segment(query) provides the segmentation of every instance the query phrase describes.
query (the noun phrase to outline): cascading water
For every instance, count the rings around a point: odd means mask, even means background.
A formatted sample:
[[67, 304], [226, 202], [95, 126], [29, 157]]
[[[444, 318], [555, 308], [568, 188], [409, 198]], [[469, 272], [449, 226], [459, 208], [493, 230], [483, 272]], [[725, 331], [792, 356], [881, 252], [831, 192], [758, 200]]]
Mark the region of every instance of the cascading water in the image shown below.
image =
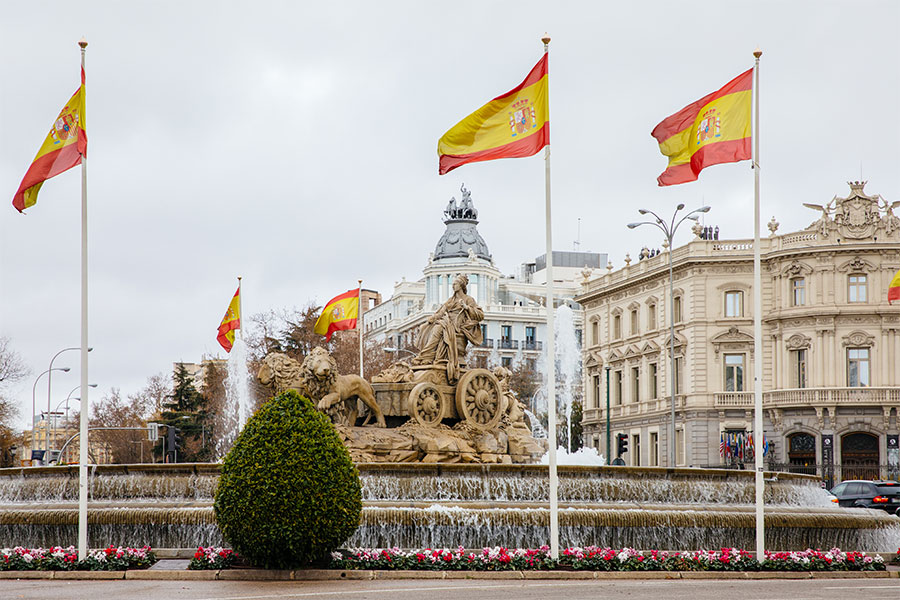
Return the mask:
[[[415, 464], [359, 464], [364, 508], [359, 529], [344, 545], [419, 547], [539, 546], [548, 542], [549, 527], [547, 466], [538, 465]], [[560, 543], [566, 545], [630, 546], [642, 549], [687, 550], [730, 546], [754, 547], [754, 473], [747, 471], [611, 467], [564, 466], [559, 469]], [[212, 507], [219, 471], [217, 464], [99, 466], [91, 479], [89, 540], [105, 543], [183, 548], [224, 544]], [[814, 477], [781, 473], [765, 485], [766, 548], [773, 550], [794, 550], [812, 547], [888, 552], [900, 547], [900, 521], [882, 511], [834, 507]], [[77, 467], [0, 469], [0, 546], [73, 544], [77, 535]]]
[[547, 439], [547, 432], [536, 415], [529, 410], [525, 409], [525, 414], [528, 418], [530, 423], [530, 428], [532, 432], [532, 436], [536, 439]]
[[236, 338], [227, 361], [227, 377], [224, 382], [225, 390], [225, 405], [223, 410], [222, 433], [216, 448], [216, 454], [221, 460], [233, 445], [235, 440], [249, 418], [250, 400], [250, 377], [247, 367], [247, 347], [242, 338]]

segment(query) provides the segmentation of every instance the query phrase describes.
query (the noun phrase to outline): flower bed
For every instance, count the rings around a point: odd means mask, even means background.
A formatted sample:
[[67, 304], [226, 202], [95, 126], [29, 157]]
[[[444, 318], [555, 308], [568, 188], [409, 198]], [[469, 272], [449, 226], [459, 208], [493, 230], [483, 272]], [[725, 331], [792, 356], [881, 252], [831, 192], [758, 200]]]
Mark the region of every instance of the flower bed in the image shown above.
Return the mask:
[[219, 547], [204, 547], [200, 546], [189, 563], [188, 570], [214, 570], [231, 568], [236, 560], [236, 555], [232, 550]]
[[145, 569], [157, 562], [157, 558], [148, 545], [141, 548], [117, 547], [111, 545], [107, 548], [90, 552], [86, 558], [79, 561], [75, 546], [28, 549], [23, 547], [7, 548], [0, 550], [0, 571], [21, 570], [60, 571], [118, 571], [132, 569]]
[[812, 550], [789, 552], [766, 552], [764, 561], [760, 563], [746, 551], [734, 548], [725, 548], [715, 551], [677, 552], [654, 551], [642, 552], [630, 548], [618, 549], [593, 547], [564, 549], [557, 560], [551, 559], [548, 546], [537, 549], [484, 548], [480, 553], [467, 551], [461, 547], [455, 550], [445, 549], [427, 549], [405, 552], [397, 548], [385, 549], [355, 549], [332, 553], [330, 568], [354, 570], [368, 569], [379, 570], [462, 570], [485, 571], [523, 570], [648, 571], [875, 571], [886, 569], [880, 555], [869, 556], [861, 552], [844, 552], [837, 548], [826, 551]]

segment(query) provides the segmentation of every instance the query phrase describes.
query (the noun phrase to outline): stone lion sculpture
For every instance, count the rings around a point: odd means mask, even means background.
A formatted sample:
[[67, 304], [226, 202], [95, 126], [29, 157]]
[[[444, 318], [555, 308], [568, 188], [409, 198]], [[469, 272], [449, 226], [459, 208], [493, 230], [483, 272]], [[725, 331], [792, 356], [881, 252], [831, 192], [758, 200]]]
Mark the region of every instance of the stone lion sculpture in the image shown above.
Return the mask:
[[259, 382], [267, 386], [272, 385], [276, 393], [289, 389], [295, 389], [314, 402], [319, 410], [330, 414], [335, 407], [344, 409], [338, 411], [342, 420], [352, 427], [355, 423], [358, 415], [357, 398], [366, 405], [380, 427], [386, 426], [383, 414], [376, 402], [373, 387], [359, 375], [338, 375], [336, 361], [325, 348], [315, 347], [301, 363], [281, 353], [271, 353], [265, 357], [258, 373]]

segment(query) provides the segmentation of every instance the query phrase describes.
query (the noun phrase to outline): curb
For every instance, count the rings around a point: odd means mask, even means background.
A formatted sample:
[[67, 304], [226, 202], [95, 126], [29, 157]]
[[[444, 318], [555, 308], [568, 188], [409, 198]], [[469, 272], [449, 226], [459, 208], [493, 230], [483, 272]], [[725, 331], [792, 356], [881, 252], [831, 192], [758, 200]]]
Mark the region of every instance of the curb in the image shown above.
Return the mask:
[[0, 571], [0, 580], [123, 580], [230, 581], [326, 581], [349, 580], [460, 580], [606, 580], [763, 580], [834, 579], [899, 579], [900, 572], [892, 571], [845, 572], [771, 571], [732, 572], [698, 571], [497, 571], [429, 571], [322, 570], [318, 569], [294, 570], [231, 569], [223, 570], [148, 570], [122, 571]]

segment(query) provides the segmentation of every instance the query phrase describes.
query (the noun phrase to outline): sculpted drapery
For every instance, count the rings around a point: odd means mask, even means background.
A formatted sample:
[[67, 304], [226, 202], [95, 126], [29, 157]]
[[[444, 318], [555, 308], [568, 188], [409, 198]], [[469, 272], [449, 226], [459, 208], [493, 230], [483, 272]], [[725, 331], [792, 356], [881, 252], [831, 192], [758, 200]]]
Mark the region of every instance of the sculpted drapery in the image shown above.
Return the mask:
[[420, 351], [412, 364], [421, 365], [432, 365], [447, 360], [447, 380], [452, 383], [458, 379], [460, 358], [464, 356], [467, 343], [478, 345], [483, 344], [483, 336], [480, 324], [484, 317], [484, 312], [467, 293], [468, 277], [460, 274], [454, 281], [453, 286], [454, 293], [428, 320], [422, 327], [419, 335]]

